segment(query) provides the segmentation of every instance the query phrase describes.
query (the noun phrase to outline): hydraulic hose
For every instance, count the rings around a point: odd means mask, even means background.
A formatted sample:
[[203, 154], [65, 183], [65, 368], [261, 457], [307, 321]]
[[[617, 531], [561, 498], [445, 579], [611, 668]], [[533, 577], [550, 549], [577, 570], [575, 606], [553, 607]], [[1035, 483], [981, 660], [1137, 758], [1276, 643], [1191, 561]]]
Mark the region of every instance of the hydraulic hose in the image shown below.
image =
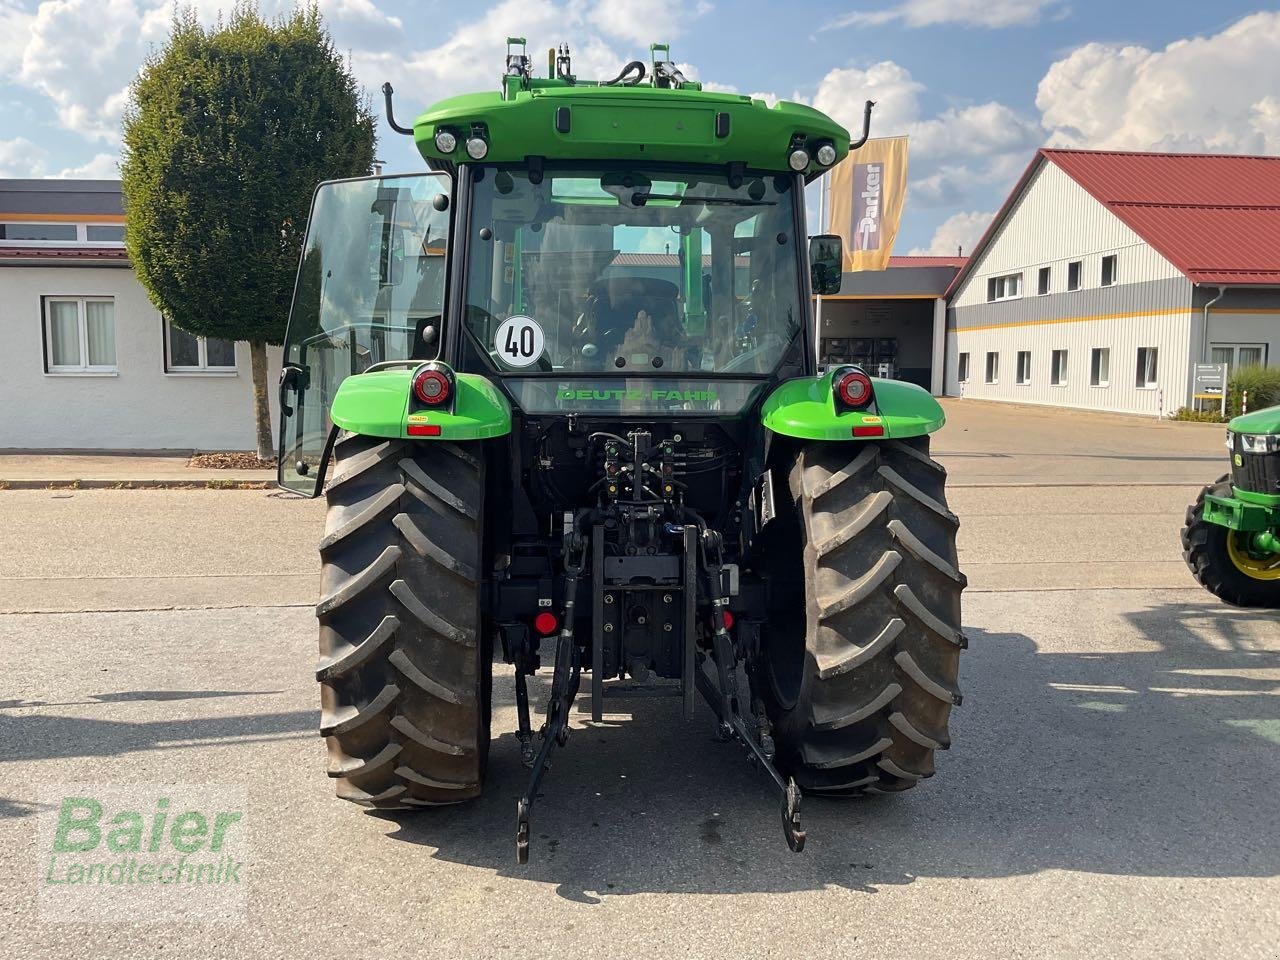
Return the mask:
[[[646, 76], [646, 67], [644, 63], [636, 59], [626, 64], [615, 78], [602, 82], [600, 86], [608, 86], [621, 84], [629, 86], [633, 86], [641, 82]], [[633, 79], [626, 79], [633, 71], [637, 74]]]

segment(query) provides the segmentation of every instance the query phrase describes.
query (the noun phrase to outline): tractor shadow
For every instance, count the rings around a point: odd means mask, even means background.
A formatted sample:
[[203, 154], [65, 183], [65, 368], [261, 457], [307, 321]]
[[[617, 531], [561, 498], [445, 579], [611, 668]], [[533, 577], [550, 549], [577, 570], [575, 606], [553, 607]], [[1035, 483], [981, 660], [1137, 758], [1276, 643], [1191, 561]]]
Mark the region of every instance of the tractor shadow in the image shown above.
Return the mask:
[[[924, 877], [987, 878], [1057, 870], [1154, 877], [1266, 877], [1280, 874], [1280, 836], [1274, 824], [1274, 792], [1280, 764], [1280, 616], [1197, 601], [1159, 603], [1113, 617], [1133, 652], [1109, 652], [1109, 632], [1099, 644], [1068, 645], [1073, 652], [1046, 652], [1027, 634], [994, 630], [983, 621], [1009, 622], [1007, 616], [981, 615], [966, 628], [972, 643], [961, 669], [966, 703], [953, 714], [954, 749], [938, 757], [939, 776], [906, 793], [837, 801], [807, 796], [802, 807], [809, 845], [799, 857], [786, 850], [778, 806], [764, 775], [748, 767], [741, 746], [714, 741], [709, 710], [689, 724], [679, 718], [677, 700], [606, 700], [606, 723], [589, 726], [580, 697], [572, 735], [547, 774], [532, 816], [532, 860], [523, 868], [514, 863], [515, 802], [527, 779], [513, 734], [504, 732], [493, 740], [485, 797], [473, 804], [392, 819], [391, 839], [435, 848], [437, 858], [553, 885], [565, 900], [598, 904], [606, 896], [645, 892], [720, 893], [804, 891], [832, 886], [869, 893]], [[512, 677], [500, 666], [495, 681], [495, 704], [513, 702]], [[494, 733], [514, 728], [513, 710], [495, 714]], [[544, 702], [548, 684], [540, 677], [532, 702]]]

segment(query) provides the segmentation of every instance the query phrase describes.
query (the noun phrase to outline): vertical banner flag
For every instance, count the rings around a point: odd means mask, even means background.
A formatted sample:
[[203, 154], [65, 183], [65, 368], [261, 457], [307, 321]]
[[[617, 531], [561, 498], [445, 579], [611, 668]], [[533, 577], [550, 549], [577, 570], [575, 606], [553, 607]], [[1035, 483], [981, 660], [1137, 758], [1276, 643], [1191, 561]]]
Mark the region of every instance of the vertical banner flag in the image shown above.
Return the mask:
[[844, 268], [846, 272], [886, 269], [899, 226], [906, 193], [908, 145], [906, 137], [869, 139], [862, 147], [854, 151], [831, 172], [831, 198], [828, 231], [842, 236], [844, 248]]

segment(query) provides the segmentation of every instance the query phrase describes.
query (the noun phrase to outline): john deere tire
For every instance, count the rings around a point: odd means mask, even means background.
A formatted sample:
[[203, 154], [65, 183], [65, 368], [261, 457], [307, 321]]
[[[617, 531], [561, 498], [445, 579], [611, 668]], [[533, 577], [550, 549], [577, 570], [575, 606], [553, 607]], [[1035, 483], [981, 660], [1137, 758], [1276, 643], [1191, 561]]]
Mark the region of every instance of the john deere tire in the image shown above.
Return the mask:
[[1193, 576], [1205, 589], [1225, 602], [1239, 607], [1280, 608], [1280, 574], [1256, 569], [1262, 566], [1250, 560], [1243, 545], [1231, 539], [1240, 536], [1228, 528], [1203, 521], [1202, 514], [1206, 494], [1231, 498], [1233, 494], [1229, 476], [1223, 476], [1218, 482], [1202, 489], [1195, 502], [1187, 508], [1185, 523], [1181, 533], [1183, 556]]
[[454, 803], [480, 795], [490, 736], [491, 641], [481, 626], [478, 584], [482, 562], [483, 466], [480, 450], [441, 442], [390, 440], [355, 435], [337, 443], [327, 495], [326, 532], [321, 542], [322, 598], [316, 610], [320, 623], [321, 732], [328, 744], [328, 774], [337, 780], [337, 796], [368, 807], [390, 809]]
[[[945, 470], [928, 456], [928, 438], [868, 443], [814, 443], [801, 449], [789, 477], [790, 504], [779, 504], [779, 535], [773, 543], [773, 570], [786, 569], [786, 554], [794, 557], [790, 566], [804, 583], [775, 583], [770, 598], [774, 610], [765, 629], [768, 699], [779, 763], [806, 790], [834, 794], [903, 790], [934, 774], [934, 751], [949, 748], [948, 717], [961, 698], [957, 683], [959, 655], [965, 643], [961, 630], [960, 597], [967, 580], [957, 569], [955, 540], [959, 521], [945, 506]], [[805, 618], [796, 617], [797, 597], [805, 597]]]

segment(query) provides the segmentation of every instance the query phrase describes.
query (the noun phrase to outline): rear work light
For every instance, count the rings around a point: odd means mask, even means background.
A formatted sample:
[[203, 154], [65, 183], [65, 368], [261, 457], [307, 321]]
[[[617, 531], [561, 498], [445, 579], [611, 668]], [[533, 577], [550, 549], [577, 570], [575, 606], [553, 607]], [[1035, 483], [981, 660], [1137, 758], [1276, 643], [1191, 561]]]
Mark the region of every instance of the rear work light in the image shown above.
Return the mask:
[[872, 399], [872, 387], [870, 379], [865, 372], [857, 369], [839, 374], [836, 381], [836, 393], [841, 403], [848, 408], [860, 409], [866, 407]]
[[449, 377], [439, 369], [426, 368], [419, 371], [415, 374], [413, 381], [413, 390], [416, 396], [421, 402], [430, 406], [440, 406], [448, 402], [452, 390], [452, 386]]

